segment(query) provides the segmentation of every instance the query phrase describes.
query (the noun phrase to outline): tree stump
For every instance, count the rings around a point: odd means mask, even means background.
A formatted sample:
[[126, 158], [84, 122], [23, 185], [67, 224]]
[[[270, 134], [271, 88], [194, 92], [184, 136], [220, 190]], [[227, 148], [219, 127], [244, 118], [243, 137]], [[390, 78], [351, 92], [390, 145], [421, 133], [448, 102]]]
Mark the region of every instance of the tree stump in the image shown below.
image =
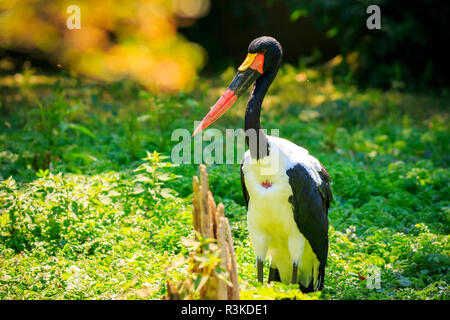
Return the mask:
[[[204, 165], [200, 165], [200, 179], [195, 175], [193, 179], [193, 225], [197, 235], [196, 240], [210, 243], [208, 249], [198, 245], [196, 251], [190, 253], [191, 265], [190, 272], [201, 276], [198, 293], [199, 299], [229, 300], [239, 300], [239, 288], [237, 268], [232, 237], [228, 221], [224, 214], [224, 207], [222, 203], [216, 206], [213, 196], [209, 188], [208, 174]], [[192, 291], [194, 286], [186, 280], [178, 285], [168, 281], [167, 286], [167, 294], [166, 299], [180, 299], [192, 297], [192, 293], [186, 293], [186, 291]], [[218, 255], [218, 265], [211, 266], [207, 264], [198, 262], [204, 260], [204, 254], [213, 255]], [[216, 272], [217, 267], [224, 272], [220, 274]]]

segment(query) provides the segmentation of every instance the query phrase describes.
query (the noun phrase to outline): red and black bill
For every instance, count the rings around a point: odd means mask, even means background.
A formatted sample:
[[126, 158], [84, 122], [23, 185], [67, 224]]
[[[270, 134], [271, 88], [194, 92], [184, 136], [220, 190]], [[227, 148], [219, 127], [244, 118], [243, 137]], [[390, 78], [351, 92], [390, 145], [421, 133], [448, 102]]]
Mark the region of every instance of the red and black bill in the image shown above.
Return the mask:
[[264, 54], [249, 53], [243, 63], [239, 68], [237, 73], [233, 80], [227, 89], [217, 101], [194, 131], [193, 136], [206, 128], [219, 118], [234, 104], [238, 97], [242, 95], [263, 72], [264, 58]]

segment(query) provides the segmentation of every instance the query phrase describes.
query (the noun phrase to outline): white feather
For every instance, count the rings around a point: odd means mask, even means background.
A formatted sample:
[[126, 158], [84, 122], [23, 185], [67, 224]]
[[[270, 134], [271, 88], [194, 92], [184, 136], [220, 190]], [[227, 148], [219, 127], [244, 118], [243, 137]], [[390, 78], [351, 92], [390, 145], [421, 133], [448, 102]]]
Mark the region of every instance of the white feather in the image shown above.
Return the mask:
[[[267, 255], [271, 257], [273, 265], [278, 268], [282, 282], [290, 283], [292, 275], [292, 265], [294, 261], [299, 267], [299, 280], [307, 285], [313, 276], [312, 269], [317, 273], [319, 263], [307, 240], [300, 232], [295, 221], [291, 204], [288, 200], [292, 193], [292, 189], [289, 183], [289, 177], [285, 172], [300, 163], [307, 171], [317, 185], [322, 182], [319, 173], [321, 169], [319, 161], [310, 155], [307, 150], [284, 139], [268, 136], [269, 150], [269, 156], [257, 161], [251, 158], [249, 150], [244, 154], [243, 169], [245, 183], [249, 196], [248, 213], [247, 218], [249, 234], [256, 256], [264, 261]], [[263, 186], [263, 182], [270, 182], [271, 186], [267, 188]]]

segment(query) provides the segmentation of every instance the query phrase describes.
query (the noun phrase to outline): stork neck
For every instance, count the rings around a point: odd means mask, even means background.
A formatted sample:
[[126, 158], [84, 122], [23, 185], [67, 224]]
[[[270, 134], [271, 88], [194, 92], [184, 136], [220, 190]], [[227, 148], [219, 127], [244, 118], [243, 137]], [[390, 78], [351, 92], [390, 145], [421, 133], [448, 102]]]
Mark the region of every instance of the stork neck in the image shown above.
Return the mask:
[[[251, 92], [248, 102], [245, 115], [245, 122], [246, 142], [249, 148], [250, 152], [252, 158], [257, 159], [263, 158], [269, 154], [269, 149], [267, 137], [261, 128], [260, 119], [261, 109], [263, 100], [269, 88], [277, 73], [278, 69], [277, 69], [262, 75], [258, 78]], [[256, 134], [256, 143], [249, 143], [249, 136]]]

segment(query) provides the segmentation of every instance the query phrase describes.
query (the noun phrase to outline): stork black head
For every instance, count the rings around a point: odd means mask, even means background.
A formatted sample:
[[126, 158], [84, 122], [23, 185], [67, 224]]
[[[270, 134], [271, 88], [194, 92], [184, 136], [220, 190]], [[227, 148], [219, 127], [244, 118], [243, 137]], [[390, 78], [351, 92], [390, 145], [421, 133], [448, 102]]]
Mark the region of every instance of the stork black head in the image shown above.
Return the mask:
[[255, 39], [249, 44], [247, 56], [239, 68], [237, 73], [233, 80], [225, 92], [207, 114], [199, 125], [195, 130], [193, 135], [201, 131], [210, 125], [226, 112], [243, 93], [262, 75], [272, 72], [276, 73], [281, 62], [282, 54], [282, 50], [281, 46], [275, 38], [264, 36]]
[[264, 74], [278, 68], [281, 62], [282, 56], [282, 48], [278, 41], [272, 37], [267, 36], [263, 36], [253, 40], [250, 44], [248, 48], [248, 53], [252, 54], [253, 53], [260, 54], [264, 54], [264, 63], [263, 68]]

